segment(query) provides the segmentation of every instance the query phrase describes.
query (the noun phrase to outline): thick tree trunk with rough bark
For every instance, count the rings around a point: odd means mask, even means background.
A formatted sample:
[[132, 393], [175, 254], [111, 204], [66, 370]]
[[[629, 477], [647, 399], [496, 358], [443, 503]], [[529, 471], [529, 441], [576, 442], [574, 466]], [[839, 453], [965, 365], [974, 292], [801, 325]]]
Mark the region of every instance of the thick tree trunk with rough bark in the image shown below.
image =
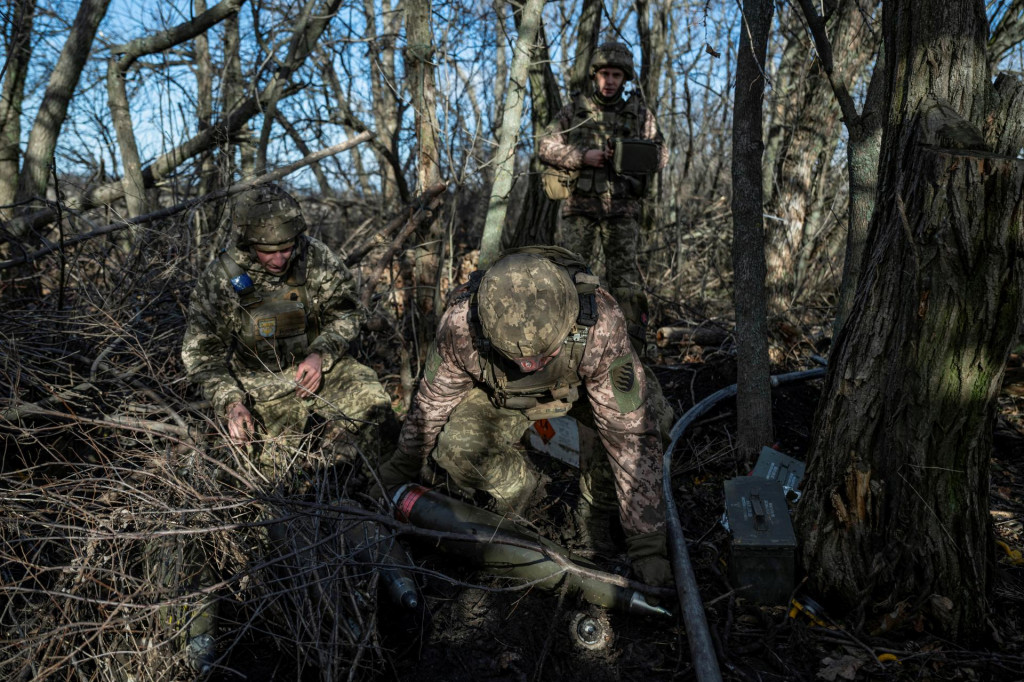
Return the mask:
[[733, 138], [733, 239], [734, 291], [736, 315], [737, 367], [737, 451], [741, 457], [752, 458], [761, 447], [772, 442], [772, 424], [766, 320], [764, 233], [762, 210], [762, 101], [765, 83], [764, 67], [773, 10], [772, 0], [745, 0], [743, 4], [743, 22], [737, 60]]
[[1016, 157], [1024, 140], [1024, 87], [1019, 80], [1001, 77], [992, 87], [985, 52], [987, 24], [982, 0], [948, 0], [942, 3], [887, 2], [883, 9], [888, 115], [883, 140], [878, 199], [869, 239], [866, 266], [852, 313], [834, 348], [813, 436], [807, 474], [797, 522], [811, 592], [831, 607], [858, 611], [865, 617], [927, 618], [935, 628], [955, 638], [979, 637], [985, 626], [989, 580], [988, 466], [996, 400], [1006, 358], [1024, 308], [1024, 265], [1020, 258], [1024, 225], [1024, 161]]

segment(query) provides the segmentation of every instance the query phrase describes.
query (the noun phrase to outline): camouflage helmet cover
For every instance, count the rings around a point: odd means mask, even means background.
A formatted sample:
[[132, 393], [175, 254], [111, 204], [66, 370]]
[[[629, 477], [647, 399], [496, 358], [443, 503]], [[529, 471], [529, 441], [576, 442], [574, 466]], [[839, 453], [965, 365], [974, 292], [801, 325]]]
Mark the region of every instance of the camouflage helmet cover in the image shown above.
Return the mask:
[[240, 247], [252, 247], [262, 251], [274, 251], [283, 250], [293, 245], [296, 238], [305, 231], [306, 227], [298, 202], [289, 194], [277, 185], [268, 183], [255, 186], [240, 194], [233, 204], [233, 221], [240, 231], [240, 235], [238, 243]]
[[597, 47], [591, 59], [590, 72], [592, 78], [599, 69], [607, 67], [619, 68], [624, 72], [626, 81], [633, 80], [635, 76], [633, 57], [628, 45], [618, 42], [611, 41], [603, 43]]
[[556, 351], [564, 341], [578, 316], [579, 302], [576, 288], [567, 271], [544, 257], [533, 254], [517, 253], [502, 258], [487, 270], [481, 281], [478, 294], [478, 310], [482, 331], [494, 348], [510, 359], [546, 356]]

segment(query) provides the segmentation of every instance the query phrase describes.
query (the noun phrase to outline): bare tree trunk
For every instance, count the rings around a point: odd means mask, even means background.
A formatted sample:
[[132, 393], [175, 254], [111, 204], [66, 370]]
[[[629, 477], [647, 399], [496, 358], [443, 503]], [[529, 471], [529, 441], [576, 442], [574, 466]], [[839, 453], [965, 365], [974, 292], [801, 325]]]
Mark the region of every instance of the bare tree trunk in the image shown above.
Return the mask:
[[10, 34], [6, 38], [6, 69], [0, 94], [0, 220], [9, 219], [13, 213], [4, 208], [15, 201], [20, 165], [21, 139], [21, 115], [26, 80], [32, 53], [32, 28], [37, 0], [18, 0], [14, 5]]
[[[310, 54], [316, 41], [340, 4], [340, 0], [331, 0], [312, 18], [314, 8], [320, 0], [307, 0], [295, 20], [295, 27], [284, 63], [289, 64], [299, 61], [294, 58], [300, 53]], [[266, 109], [263, 113], [263, 119], [259, 139], [256, 146], [256, 175], [263, 175], [267, 170], [267, 150], [279, 100], [291, 76], [291, 66], [281, 67], [267, 88]], [[316, 37], [307, 36], [307, 31], [314, 23], [319, 24], [319, 29], [316, 33]]]
[[502, 107], [505, 100], [505, 93], [508, 77], [507, 49], [508, 45], [508, 34], [506, 30], [506, 20], [505, 9], [509, 4], [504, 0], [493, 0], [492, 7], [495, 13], [495, 35], [497, 44], [495, 48], [495, 80], [492, 100], [494, 104], [492, 135], [496, 137], [501, 126]]
[[83, 0], [79, 7], [72, 27], [49, 81], [29, 137], [19, 182], [17, 196], [20, 202], [45, 195], [50, 165], [60, 131], [66, 117], [69, 104], [91, 50], [96, 31], [107, 10], [110, 0]]
[[[372, 68], [369, 78], [371, 88], [373, 121], [377, 135], [375, 146], [378, 151], [383, 186], [380, 194], [382, 206], [390, 209], [396, 201], [404, 204], [410, 201], [412, 193], [406, 181], [399, 157], [399, 137], [401, 108], [394, 87], [398, 80], [395, 65], [395, 41], [407, 12], [394, 8], [389, 0], [385, 0], [380, 14], [373, 0], [364, 0], [364, 12], [371, 41], [368, 46]], [[382, 20], [383, 26], [378, 27], [378, 19]], [[407, 69], [415, 67], [410, 64]]]
[[122, 56], [108, 60], [107, 85], [108, 101], [122, 159], [123, 171], [123, 191], [127, 206], [127, 216], [132, 217], [144, 214], [149, 210], [142, 173], [142, 165], [139, 156], [125, 86], [125, 76], [134, 63], [142, 56], [160, 52], [205, 34], [207, 30], [238, 10], [244, 0], [223, 0], [211, 9], [200, 13], [188, 22], [158, 33], [134, 40], [123, 46], [114, 48], [113, 52]]
[[[196, 105], [197, 131], [206, 129], [212, 125], [214, 110], [214, 72], [208, 37], [204, 31], [193, 38], [196, 81], [197, 86]], [[208, 194], [216, 190], [216, 168], [212, 151], [208, 151], [200, 155], [195, 168], [199, 175], [200, 194]], [[205, 207], [196, 213], [200, 222], [196, 230], [197, 237], [201, 237], [207, 230], [207, 225], [211, 223], [216, 210], [214, 207]], [[206, 0], [194, 0], [195, 12], [200, 15], [206, 12], [208, 8]]]
[[[543, 189], [540, 177], [542, 164], [535, 154], [531, 159], [530, 172], [526, 178], [527, 185], [515, 228], [503, 232], [502, 249], [533, 244], [554, 244], [558, 225], [559, 203], [548, 198]], [[532, 133], [536, 141], [562, 109], [562, 101], [557, 80], [552, 71], [549, 51], [542, 23], [538, 33], [538, 41], [531, 58], [529, 77], [531, 99]], [[517, 20], [522, 21], [522, 14], [516, 14]]]
[[[221, 109], [226, 117], [244, 102], [248, 96], [242, 90], [243, 83], [241, 70], [239, 21], [237, 15], [227, 17], [224, 25], [223, 48], [225, 62], [221, 82]], [[241, 123], [232, 135], [225, 135], [218, 140], [220, 173], [218, 184], [223, 187], [230, 186], [235, 180], [235, 172], [240, 166], [240, 175], [242, 179], [255, 177], [255, 150], [251, 140], [251, 131], [247, 121]], [[239, 153], [239, 159], [235, 158], [236, 147]]]
[[406, 50], [406, 54], [414, 111], [418, 156], [417, 184], [420, 193], [442, 181], [440, 169], [440, 149], [438, 137], [439, 125], [436, 114], [436, 100], [434, 72], [432, 34], [430, 17], [431, 7], [430, 0], [407, 0], [407, 15], [406, 26], [409, 44]]
[[741, 457], [752, 458], [763, 446], [772, 442], [772, 420], [766, 320], [765, 270], [762, 199], [762, 102], [765, 82], [764, 67], [773, 10], [773, 0], [744, 0], [740, 42], [737, 60], [733, 139], [733, 248], [737, 352], [737, 450]]
[[525, 98], [530, 59], [536, 44], [540, 28], [543, 0], [527, 0], [522, 8], [522, 18], [513, 57], [498, 143], [498, 148], [494, 158], [495, 167], [494, 178], [482, 239], [478, 265], [482, 268], [488, 267], [496, 258], [500, 250], [501, 236], [514, 175], [515, 151]]
[[983, 636], [988, 611], [990, 534], [988, 507], [988, 468], [996, 403], [1006, 357], [1024, 309], [1024, 265], [1019, 258], [1024, 230], [1024, 163], [1016, 156], [1024, 141], [1024, 87], [1018, 78], [1000, 77], [993, 88], [987, 64], [985, 7], [981, 0], [947, 0], [941, 3], [886, 2], [883, 8], [888, 119], [884, 129], [877, 204], [870, 231], [867, 264], [853, 310], [834, 349], [811, 444], [808, 470], [797, 521], [810, 587], [834, 609], [850, 609], [866, 617], [928, 618], [935, 629], [963, 642]]
[[[861, 113], [857, 112], [851, 96], [849, 83], [863, 66], [858, 66], [858, 59], [846, 58], [837, 65], [833, 63], [833, 43], [828, 39], [826, 23], [819, 17], [811, 0], [799, 0], [817, 50], [822, 72], [828, 80], [848, 132], [847, 154], [849, 181], [849, 203], [844, 266], [833, 330], [833, 337], [838, 335], [852, 307], [854, 294], [861, 275], [869, 222], [873, 214], [881, 140], [881, 114], [883, 89], [884, 55], [881, 47]], [[839, 35], [846, 35], [846, 42], [856, 42], [858, 35], [869, 31], [859, 6], [855, 6], [856, 15], [838, 23], [841, 27], [847, 25], [847, 30], [839, 30]], [[839, 45], [839, 52], [844, 53], [851, 48]], [[877, 4], [872, 0], [871, 9], [877, 10]], [[856, 68], [851, 74], [850, 64]]]
[[589, 70], [590, 60], [599, 40], [603, 4], [601, 0], [583, 0], [583, 4], [577, 30], [575, 59], [569, 79], [570, 97], [574, 93], [589, 94], [591, 86]]
[[[799, 8], [795, 6], [783, 16], [789, 34], [774, 83], [773, 117], [765, 164], [769, 171], [764, 183], [766, 194], [765, 205], [774, 218], [767, 223], [769, 310], [772, 315], [784, 316], [795, 295], [803, 289], [807, 276], [807, 253], [816, 247], [813, 241], [830, 213], [827, 209], [840, 179], [833, 169], [832, 159], [839, 141], [840, 110], [820, 57], [812, 62], [807, 59], [808, 44]], [[826, 3], [825, 30], [838, 60], [834, 67], [852, 90], [877, 52], [879, 37], [871, 28], [869, 22], [878, 4], [877, 0], [832, 0]]]

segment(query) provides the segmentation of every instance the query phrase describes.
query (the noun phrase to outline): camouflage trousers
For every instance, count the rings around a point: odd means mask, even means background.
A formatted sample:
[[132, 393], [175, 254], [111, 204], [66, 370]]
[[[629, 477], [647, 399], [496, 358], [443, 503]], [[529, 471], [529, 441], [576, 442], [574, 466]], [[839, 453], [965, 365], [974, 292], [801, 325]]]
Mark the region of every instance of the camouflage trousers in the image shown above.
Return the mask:
[[[561, 245], [578, 254], [586, 261], [596, 266], [600, 262], [604, 264], [604, 278], [611, 289], [639, 289], [641, 281], [637, 251], [639, 224], [635, 218], [626, 216], [610, 218], [596, 218], [585, 215], [573, 215], [561, 217]], [[604, 260], [598, 261], [594, 251], [599, 243]]]
[[254, 381], [241, 381], [251, 399], [251, 410], [266, 438], [257, 444], [256, 462], [263, 473], [276, 479], [294, 468], [309, 463], [296, 461], [299, 445], [306, 436], [306, 426], [310, 416], [315, 415], [323, 421], [319, 434], [338, 457], [353, 459], [357, 451], [377, 455], [381, 426], [392, 412], [390, 399], [373, 370], [350, 357], [346, 356], [337, 360], [328, 372], [324, 373], [321, 387], [314, 397], [302, 399], [295, 395], [294, 370], [261, 376], [258, 385], [251, 385]]
[[617, 301], [625, 316], [632, 344], [642, 360], [646, 354], [646, 329], [649, 306], [641, 281], [637, 251], [639, 225], [635, 218], [626, 216], [611, 218], [595, 218], [584, 215], [573, 215], [561, 217], [561, 245], [578, 254], [593, 265], [598, 262], [594, 253], [596, 245], [600, 244], [603, 255], [604, 278], [612, 295]]
[[[432, 455], [435, 460], [460, 487], [467, 490], [483, 490], [500, 501], [516, 499], [534, 477], [530, 475], [532, 467], [522, 452], [516, 446], [532, 422], [520, 412], [495, 406], [484, 390], [475, 387], [453, 411], [439, 438]], [[606, 450], [599, 443], [592, 452], [581, 454], [580, 471], [580, 493], [599, 506], [618, 509], [613, 473]], [[570, 413], [579, 418], [589, 418], [590, 410], [583, 400]]]

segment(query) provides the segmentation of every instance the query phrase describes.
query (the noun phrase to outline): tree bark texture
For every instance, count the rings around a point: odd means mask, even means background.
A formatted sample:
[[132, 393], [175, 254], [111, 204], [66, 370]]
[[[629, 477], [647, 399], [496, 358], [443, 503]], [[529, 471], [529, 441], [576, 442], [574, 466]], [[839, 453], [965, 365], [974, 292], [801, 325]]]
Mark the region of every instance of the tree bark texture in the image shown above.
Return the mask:
[[514, 175], [515, 152], [526, 92], [529, 72], [530, 59], [535, 47], [540, 29], [543, 0], [527, 0], [522, 8], [522, 18], [513, 57], [498, 143], [498, 147], [494, 157], [495, 171], [481, 243], [478, 267], [485, 268], [492, 264], [499, 254], [503, 227]]
[[841, 179], [834, 171], [832, 161], [840, 136], [840, 107], [832, 91], [828, 72], [833, 70], [848, 91], [853, 91], [877, 51], [879, 37], [868, 24], [877, 8], [877, 0], [832, 0], [825, 3], [826, 15], [822, 18], [828, 47], [818, 46], [818, 52], [828, 49], [831, 54], [813, 60], [808, 58], [807, 38], [799, 8], [795, 6], [782, 17], [788, 34], [773, 85], [772, 118], [765, 162], [768, 172], [764, 180], [766, 210], [774, 217], [766, 223], [769, 297], [769, 312], [774, 315], [784, 315], [796, 293], [804, 287], [810, 274], [809, 254], [816, 246]]
[[577, 93], [589, 94], [591, 83], [589, 68], [591, 57], [598, 43], [603, 5], [602, 0], [583, 0], [577, 32], [575, 60], [571, 68], [568, 80], [570, 93]]
[[[404, 109], [393, 87], [398, 80], [395, 64], [395, 38], [400, 32], [403, 21], [413, 14], [419, 11], [414, 6], [404, 12], [394, 8], [389, 0], [383, 3], [384, 11], [379, 14], [374, 0], [364, 0], [364, 14], [372, 41], [367, 46], [374, 67], [369, 78], [371, 87], [373, 122], [377, 136], [375, 145], [383, 178], [383, 189], [381, 193], [382, 209], [390, 211], [396, 201], [405, 204], [411, 202], [412, 192], [406, 181], [399, 148], [400, 121]], [[415, 82], [420, 76], [418, 70], [421, 66], [416, 54], [410, 54], [407, 46], [406, 51], [406, 71], [410, 89], [415, 94]], [[414, 34], [423, 30], [413, 27]], [[408, 37], [410, 29], [407, 24], [406, 31]]]
[[1024, 213], [1024, 163], [1016, 156], [1024, 139], [1024, 88], [1018, 79], [1000, 78], [993, 88], [987, 67], [985, 6], [980, 0], [950, 0], [932, 5], [891, 1], [882, 8], [886, 59], [887, 113], [878, 199], [870, 230], [866, 266], [852, 312], [833, 352], [813, 435], [797, 526], [811, 589], [829, 605], [860, 612], [866, 617], [926, 617], [946, 635], [970, 639], [984, 629], [989, 581], [988, 465], [997, 396], [1006, 358], [1024, 308], [1024, 264], [1020, 259]]
[[752, 458], [763, 446], [772, 442], [772, 420], [766, 320], [765, 264], [762, 201], [762, 101], [765, 83], [764, 66], [773, 9], [773, 0], [744, 0], [737, 62], [734, 113], [732, 181], [734, 294], [736, 315], [737, 367], [737, 449], [740, 456]]
[[408, 39], [406, 54], [415, 118], [416, 137], [418, 145], [418, 164], [417, 175], [418, 191], [422, 192], [442, 182], [440, 162], [440, 144], [438, 136], [439, 124], [436, 112], [435, 68], [432, 61], [434, 48], [432, 38], [430, 0], [407, 0], [407, 12], [406, 27]]
[[106, 13], [110, 0], [83, 0], [79, 7], [70, 32], [50, 78], [28, 140], [17, 192], [18, 200], [25, 200], [44, 196], [49, 175], [49, 168], [60, 131], [66, 117], [70, 101], [89, 55], [98, 26]]
[[14, 10], [10, 22], [10, 32], [6, 37], [6, 67], [0, 94], [0, 220], [11, 218], [12, 214], [4, 207], [13, 203], [16, 196], [20, 164], [21, 142], [21, 117], [26, 79], [31, 59], [33, 44], [31, 38], [36, 4], [36, 0], [20, 0], [14, 3]]
[[[533, 244], [554, 244], [558, 225], [559, 202], [549, 199], [543, 189], [540, 177], [543, 166], [535, 154], [531, 161], [529, 174], [524, 180], [528, 183], [514, 229], [503, 231], [502, 249]], [[548, 126], [557, 116], [563, 105], [558, 83], [551, 68], [550, 54], [545, 33], [541, 24], [529, 68], [529, 82], [531, 97], [532, 128], [534, 140], [538, 140]], [[517, 14], [517, 19], [521, 20], [521, 15]]]

